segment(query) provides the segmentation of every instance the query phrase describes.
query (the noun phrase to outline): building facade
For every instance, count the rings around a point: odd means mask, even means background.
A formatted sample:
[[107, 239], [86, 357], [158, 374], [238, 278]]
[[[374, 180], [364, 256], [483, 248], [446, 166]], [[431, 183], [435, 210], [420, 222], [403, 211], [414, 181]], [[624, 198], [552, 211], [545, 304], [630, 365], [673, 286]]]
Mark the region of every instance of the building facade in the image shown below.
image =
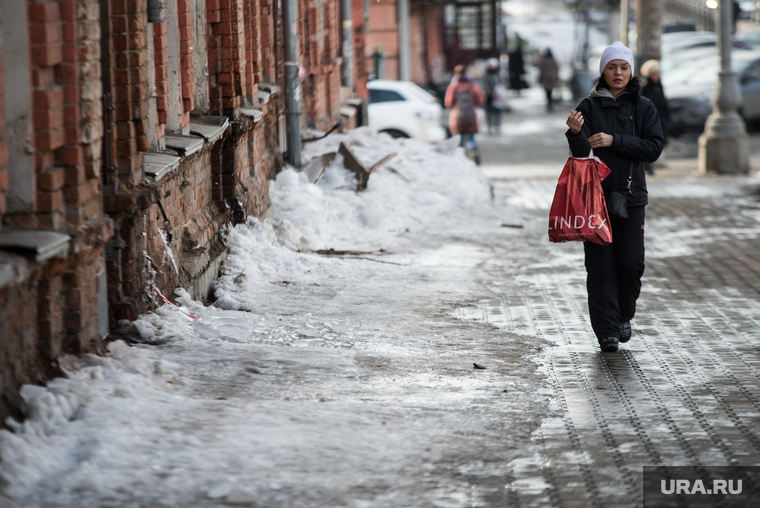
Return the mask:
[[[22, 383], [40, 383], [60, 373], [56, 358], [65, 353], [104, 352], [104, 337], [121, 319], [132, 319], [158, 305], [161, 297], [181, 285], [198, 299], [206, 299], [226, 255], [222, 231], [251, 215], [264, 217], [269, 209], [269, 181], [281, 170], [286, 149], [281, 2], [269, 0], [0, 0], [0, 291], [0, 417], [19, 413], [18, 389]], [[357, 118], [349, 104], [366, 95], [366, 76], [357, 64], [351, 89], [341, 85], [342, 53], [339, 0], [296, 0], [300, 57], [301, 126], [324, 130], [338, 122], [352, 128]], [[354, 12], [353, 53], [363, 55], [363, 13]]]

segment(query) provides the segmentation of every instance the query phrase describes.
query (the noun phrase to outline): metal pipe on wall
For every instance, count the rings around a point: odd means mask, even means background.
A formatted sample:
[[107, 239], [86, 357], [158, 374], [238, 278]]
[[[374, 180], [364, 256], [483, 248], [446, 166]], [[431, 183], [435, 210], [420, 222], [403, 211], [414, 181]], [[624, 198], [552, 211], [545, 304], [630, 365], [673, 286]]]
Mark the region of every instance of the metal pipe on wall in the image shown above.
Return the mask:
[[403, 81], [411, 81], [410, 60], [409, 15], [409, 0], [398, 0], [398, 21], [399, 43], [398, 57], [399, 73], [399, 79]]
[[341, 0], [342, 34], [342, 66], [343, 70], [342, 75], [342, 86], [352, 88], [353, 86], [353, 55], [352, 32], [351, 0]]
[[301, 168], [300, 115], [300, 88], [298, 72], [298, 59], [299, 55], [297, 21], [297, 0], [284, 0], [282, 4], [283, 8], [283, 22], [285, 53], [284, 72], [287, 138], [287, 162], [296, 168]]

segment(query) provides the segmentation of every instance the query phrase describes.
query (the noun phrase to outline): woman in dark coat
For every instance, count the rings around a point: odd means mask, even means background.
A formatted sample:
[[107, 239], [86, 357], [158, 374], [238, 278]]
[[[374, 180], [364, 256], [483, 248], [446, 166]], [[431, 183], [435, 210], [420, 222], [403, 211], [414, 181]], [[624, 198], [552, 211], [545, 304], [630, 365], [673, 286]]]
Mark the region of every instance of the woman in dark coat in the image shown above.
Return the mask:
[[[667, 144], [667, 140], [672, 122], [668, 103], [662, 86], [659, 60], [649, 60], [642, 65], [641, 70], [642, 76], [648, 79], [642, 91], [642, 96], [650, 99], [657, 109], [663, 134], [665, 145]], [[648, 174], [654, 175], [654, 163], [646, 163], [645, 168]]]
[[590, 242], [584, 243], [589, 311], [592, 325], [603, 352], [617, 352], [619, 342], [627, 342], [631, 336], [630, 321], [634, 316], [644, 270], [644, 209], [648, 201], [644, 170], [641, 163], [654, 161], [660, 156], [664, 141], [656, 108], [650, 100], [641, 97], [641, 85], [637, 77], [632, 77], [633, 57], [631, 50], [618, 41], [604, 50], [600, 64], [600, 76], [589, 96], [583, 100], [567, 119], [568, 130], [566, 135], [573, 157], [587, 157], [591, 149], [611, 170], [611, 174], [601, 183], [607, 200], [612, 191], [630, 191], [628, 198], [628, 218], [611, 220], [612, 244], [600, 245]]

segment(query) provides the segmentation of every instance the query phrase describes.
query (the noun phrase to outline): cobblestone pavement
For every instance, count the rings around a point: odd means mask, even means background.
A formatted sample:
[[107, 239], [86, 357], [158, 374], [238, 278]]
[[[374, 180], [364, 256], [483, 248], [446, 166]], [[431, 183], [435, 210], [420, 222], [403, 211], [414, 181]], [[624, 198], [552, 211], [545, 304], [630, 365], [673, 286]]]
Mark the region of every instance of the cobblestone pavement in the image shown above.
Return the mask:
[[[616, 353], [601, 353], [588, 321], [582, 247], [578, 244], [551, 245], [546, 238], [546, 215], [557, 176], [547, 178], [549, 164], [535, 164], [536, 178], [528, 178], [530, 165], [515, 175], [490, 167], [498, 199], [525, 204], [522, 216], [512, 219], [524, 227], [525, 252], [502, 296], [457, 311], [461, 319], [488, 322], [508, 332], [551, 341], [541, 368], [554, 392], [549, 401], [553, 412], [533, 435], [531, 453], [510, 463], [506, 506], [625, 507], [641, 506], [643, 466], [701, 466], [760, 465], [760, 247], [760, 202], [757, 177], [701, 177], [696, 174], [696, 160], [679, 160], [650, 181], [650, 204], [647, 210], [647, 262], [643, 292], [633, 324], [633, 339]], [[548, 196], [547, 201], [537, 202], [529, 196]], [[529, 154], [531, 147], [524, 144], [519, 149]], [[556, 174], [563, 162], [555, 162]]]

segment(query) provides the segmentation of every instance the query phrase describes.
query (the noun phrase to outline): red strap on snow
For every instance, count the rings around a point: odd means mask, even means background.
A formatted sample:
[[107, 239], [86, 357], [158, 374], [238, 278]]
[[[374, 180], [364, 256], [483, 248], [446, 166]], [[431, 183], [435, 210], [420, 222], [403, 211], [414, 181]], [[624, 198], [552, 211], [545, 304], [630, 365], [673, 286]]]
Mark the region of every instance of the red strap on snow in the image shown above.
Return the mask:
[[209, 322], [199, 316], [187, 313], [183, 311], [162, 294], [162, 293], [154, 284], [152, 286], [155, 292], [161, 297], [164, 302], [172, 308], [176, 310], [186, 317], [192, 320], [197, 320], [201, 322], [207, 323]]

